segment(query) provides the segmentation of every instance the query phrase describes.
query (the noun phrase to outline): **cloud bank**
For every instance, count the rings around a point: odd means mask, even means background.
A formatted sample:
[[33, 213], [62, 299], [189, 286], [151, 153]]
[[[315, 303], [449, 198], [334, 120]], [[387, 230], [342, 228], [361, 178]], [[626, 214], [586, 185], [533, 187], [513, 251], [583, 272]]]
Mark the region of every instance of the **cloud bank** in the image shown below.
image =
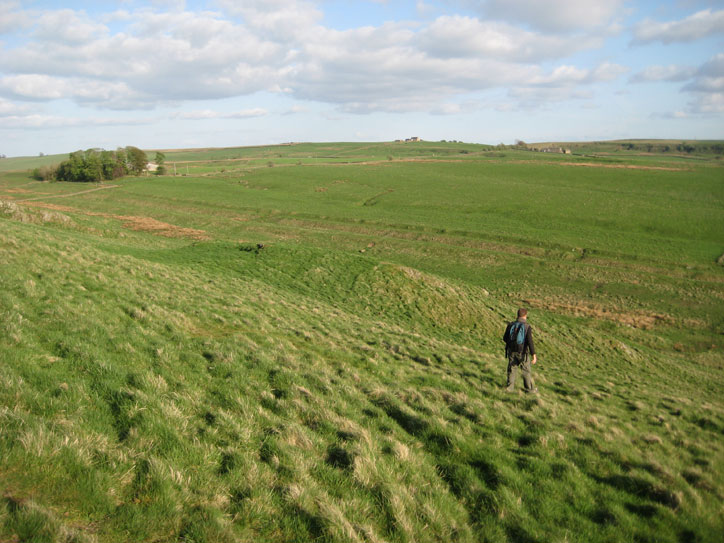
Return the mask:
[[[296, 137], [337, 137], [360, 132], [389, 134], [377, 121], [408, 123], [418, 134], [425, 125], [447, 138], [470, 134], [511, 130], [511, 117], [526, 125], [538, 123], [540, 134], [550, 139], [563, 118], [571, 131], [586, 131], [584, 137], [627, 136], [622, 131], [652, 119], [675, 119], [676, 127], [695, 122], [709, 130], [691, 130], [698, 135], [721, 133], [715, 119], [724, 113], [723, 64], [720, 42], [724, 29], [724, 11], [713, 6], [694, 12], [699, 2], [653, 4], [634, 0], [435, 0], [368, 0], [360, 3], [341, 0], [211, 0], [187, 4], [184, 0], [126, 0], [122, 2], [86, 4], [88, 9], [55, 8], [53, 2], [0, 1], [0, 131], [11, 134], [4, 141], [16, 140], [23, 129], [33, 129], [25, 145], [35, 145], [36, 131], [48, 127], [48, 140], [57, 140], [65, 127], [75, 128], [80, 142], [84, 127], [155, 126], [144, 133], [152, 142], [165, 135], [169, 147], [186, 130], [182, 145], [210, 138], [286, 141]], [[134, 131], [108, 128], [108, 139]], [[642, 136], [662, 133], [658, 126]], [[655, 20], [664, 12], [667, 20]]]
[[[544, 101], [549, 96], [561, 97], [575, 87], [602, 80], [595, 74], [606, 68], [610, 74], [624, 71], [603, 67], [574, 73], [565, 65], [545, 70], [540, 64], [553, 63], [575, 52], [601, 46], [601, 37], [572, 33], [580, 9], [592, 10], [583, 27], [608, 23], [617, 1], [598, 8], [595, 2], [556, 2], [567, 7], [567, 16], [554, 21], [544, 18], [531, 0], [481, 3], [480, 11], [497, 16], [497, 20], [485, 20], [474, 16], [442, 15], [426, 23], [394, 22], [339, 31], [325, 26], [317, 4], [300, 0], [256, 0], [242, 3], [220, 0], [216, 11], [188, 11], [181, 4], [166, 12], [151, 8], [113, 12], [92, 19], [85, 11], [65, 9], [34, 12], [9, 3], [0, 8], [0, 13], [33, 38], [0, 48], [0, 95], [8, 99], [40, 102], [66, 99], [85, 106], [111, 110], [140, 110], [199, 100], [212, 100], [267, 92], [336, 105], [343, 111], [360, 113], [450, 110], [449, 101], [481, 90], [506, 87], [530, 95], [532, 89], [547, 89], [536, 94]], [[536, 20], [535, 28], [525, 29], [503, 19], [515, 22], [523, 10]], [[549, 32], [562, 27], [566, 31], [557, 35]]]
[[648, 19], [638, 24], [634, 33], [634, 43], [643, 44], [657, 41], [667, 44], [679, 42], [691, 42], [712, 35], [724, 33], [724, 10], [714, 11], [707, 9], [696, 13], [679, 21], [659, 22]]

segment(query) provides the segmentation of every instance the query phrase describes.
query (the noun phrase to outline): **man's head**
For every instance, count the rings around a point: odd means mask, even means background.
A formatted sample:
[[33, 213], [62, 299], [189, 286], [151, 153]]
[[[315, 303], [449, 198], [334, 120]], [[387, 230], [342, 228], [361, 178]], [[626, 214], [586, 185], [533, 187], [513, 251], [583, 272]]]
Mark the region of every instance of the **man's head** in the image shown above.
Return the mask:
[[519, 318], [523, 318], [523, 319], [527, 318], [527, 313], [528, 313], [527, 309], [523, 308], [519, 308], [517, 313], [517, 317]]

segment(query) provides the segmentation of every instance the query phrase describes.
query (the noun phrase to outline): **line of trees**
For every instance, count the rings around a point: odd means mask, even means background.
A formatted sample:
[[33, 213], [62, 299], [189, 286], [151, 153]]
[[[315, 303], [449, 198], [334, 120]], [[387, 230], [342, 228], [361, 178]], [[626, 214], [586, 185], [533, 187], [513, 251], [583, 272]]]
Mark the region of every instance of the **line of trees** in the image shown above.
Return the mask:
[[139, 175], [147, 168], [148, 160], [145, 152], [133, 145], [113, 151], [98, 149], [80, 150], [70, 154], [68, 159], [55, 167], [47, 167], [37, 168], [32, 172], [35, 179], [47, 181], [98, 182], [105, 180], [112, 180], [130, 174]]
[[694, 153], [701, 154], [707, 154], [724, 155], [724, 144], [718, 142], [710, 143], [693, 142], [689, 143], [684, 141], [676, 145], [663, 143], [649, 142], [641, 142], [637, 143], [631, 142], [622, 143], [620, 147], [624, 150], [639, 150], [656, 153], [668, 153], [673, 151], [690, 154]]

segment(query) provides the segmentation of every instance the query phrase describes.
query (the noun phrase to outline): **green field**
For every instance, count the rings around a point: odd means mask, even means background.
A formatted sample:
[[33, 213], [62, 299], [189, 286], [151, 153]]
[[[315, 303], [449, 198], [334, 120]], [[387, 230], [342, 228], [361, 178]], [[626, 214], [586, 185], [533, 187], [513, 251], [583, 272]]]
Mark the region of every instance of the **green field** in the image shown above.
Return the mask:
[[[720, 541], [724, 528], [724, 257], [724, 167], [714, 155], [610, 151], [592, 143], [585, 153], [560, 155], [470, 144], [424, 143], [310, 144], [165, 152], [169, 176], [129, 177], [103, 184], [45, 183], [32, 180], [28, 170], [52, 158], [0, 160], [0, 542], [233, 541], [467, 542]], [[502, 331], [520, 305], [529, 307], [539, 357], [534, 372], [540, 395], [506, 394]]]

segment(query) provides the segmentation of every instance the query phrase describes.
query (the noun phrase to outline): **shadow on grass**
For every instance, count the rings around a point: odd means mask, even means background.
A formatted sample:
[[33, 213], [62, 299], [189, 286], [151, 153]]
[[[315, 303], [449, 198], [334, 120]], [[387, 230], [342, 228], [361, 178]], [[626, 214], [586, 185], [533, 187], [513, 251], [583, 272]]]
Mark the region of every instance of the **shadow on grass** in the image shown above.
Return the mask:
[[333, 467], [345, 470], [351, 469], [354, 463], [355, 456], [344, 448], [333, 445], [328, 448], [327, 453], [326, 462]]
[[[325, 527], [324, 520], [318, 516], [311, 513], [301, 507], [294, 507], [288, 512], [296, 524], [301, 524], [300, 528], [302, 533], [298, 533], [298, 537], [297, 541], [322, 541], [325, 537]], [[306, 535], [302, 532], [306, 531]]]
[[500, 486], [501, 478], [497, 468], [492, 464], [482, 459], [477, 459], [470, 462], [470, 466], [474, 469], [482, 480], [490, 489], [495, 490]]
[[519, 525], [508, 525], [505, 529], [509, 539], [513, 543], [539, 543], [540, 541], [532, 536], [527, 532]]
[[109, 393], [107, 401], [114, 422], [114, 426], [119, 441], [123, 442], [128, 438], [131, 429], [137, 421], [133, 418], [128, 415], [134, 401], [134, 394], [118, 390], [114, 390]]
[[413, 414], [405, 411], [400, 407], [392, 402], [389, 398], [383, 397], [378, 399], [374, 400], [375, 405], [380, 408], [408, 433], [416, 437], [421, 437], [428, 430], [430, 426], [428, 422]]
[[617, 520], [614, 514], [607, 509], [603, 508], [602, 509], [598, 509], [591, 514], [591, 520], [597, 524], [602, 525], [617, 525]]
[[645, 504], [644, 505], [627, 503], [625, 506], [626, 510], [642, 518], [649, 519], [656, 515], [658, 511], [657, 507], [653, 505]]
[[613, 475], [608, 477], [593, 477], [599, 482], [607, 484], [616, 489], [624, 491], [632, 495], [663, 505], [672, 509], [677, 509], [681, 503], [680, 498], [674, 493], [666, 489], [657, 486], [641, 478], [627, 475]]

